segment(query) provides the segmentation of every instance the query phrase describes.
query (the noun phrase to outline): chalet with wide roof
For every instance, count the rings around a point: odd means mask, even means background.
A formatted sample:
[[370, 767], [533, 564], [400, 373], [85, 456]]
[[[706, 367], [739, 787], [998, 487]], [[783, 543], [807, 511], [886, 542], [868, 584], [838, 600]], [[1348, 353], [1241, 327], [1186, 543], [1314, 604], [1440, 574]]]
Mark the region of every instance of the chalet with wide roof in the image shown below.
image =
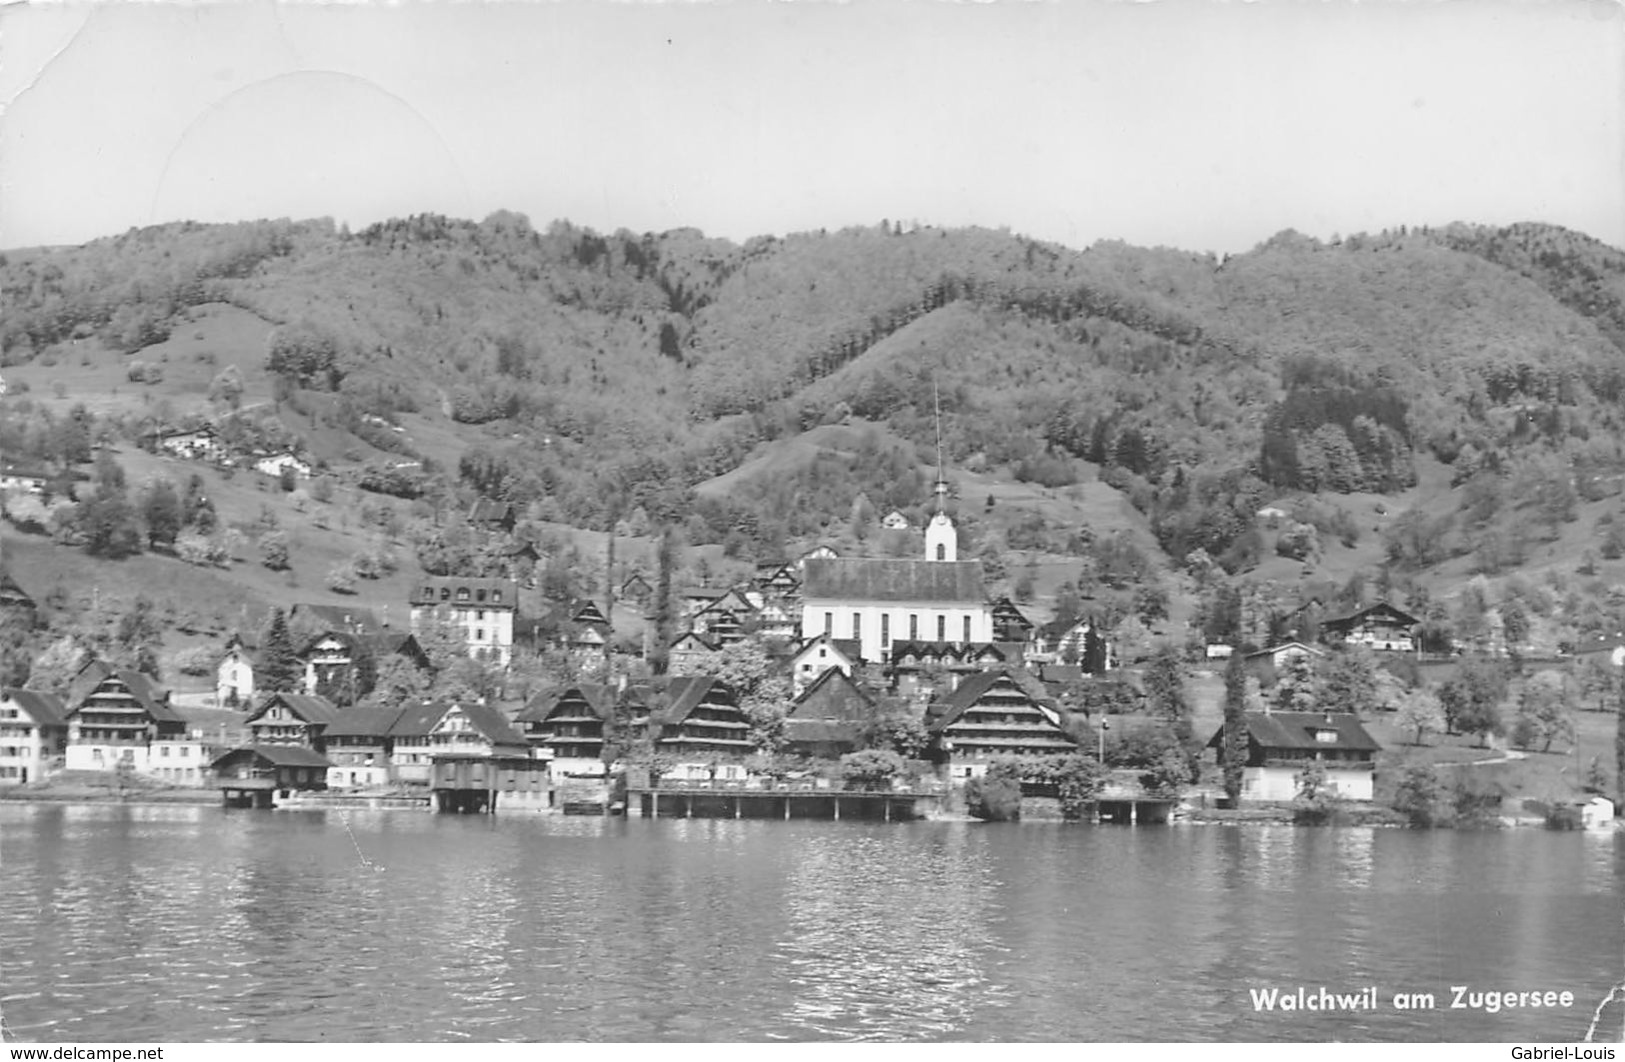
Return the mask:
[[386, 786], [394, 780], [391, 758], [393, 754], [395, 725], [405, 712], [404, 706], [390, 707], [352, 707], [339, 712], [336, 718], [323, 728], [322, 736], [325, 754], [332, 765], [327, 775], [330, 788], [368, 788]]
[[676, 638], [668, 650], [667, 668], [668, 674], [675, 676], [696, 674], [707, 665], [710, 655], [721, 647], [702, 634], [690, 631]]
[[863, 727], [874, 719], [876, 710], [873, 699], [855, 683], [848, 674], [836, 668], [828, 668], [796, 696], [785, 718], [786, 750], [794, 754], [831, 759], [856, 750]]
[[218, 781], [229, 789], [232, 782], [247, 783], [270, 783], [267, 787], [279, 791], [285, 796], [294, 791], [320, 791], [328, 789], [328, 778], [332, 765], [325, 756], [310, 747], [294, 744], [251, 744], [227, 751], [214, 759], [210, 765]]
[[97, 660], [84, 666], [70, 684], [67, 700], [68, 743], [64, 763], [69, 770], [127, 771], [179, 785], [195, 785], [203, 781], [208, 762], [205, 744], [192, 736], [187, 720], [170, 705], [170, 693], [146, 674], [127, 669], [115, 669]]
[[483, 530], [494, 531], [511, 534], [517, 523], [517, 515], [512, 504], [504, 501], [482, 498], [475, 501], [471, 507], [467, 519], [470, 524]]
[[[1342, 799], [1368, 801], [1374, 799], [1375, 757], [1381, 748], [1352, 713], [1311, 712], [1246, 712], [1247, 746], [1242, 795], [1245, 800], [1289, 801], [1297, 794], [1296, 776], [1311, 763], [1319, 763], [1325, 770], [1329, 789]], [[1226, 763], [1223, 726], [1212, 737], [1207, 746], [1217, 750], [1221, 768]]]
[[324, 747], [324, 730], [342, 714], [340, 709], [325, 697], [305, 694], [272, 693], [246, 717], [245, 724], [251, 736], [250, 743], [257, 745], [299, 745], [318, 750]]
[[544, 690], [531, 699], [514, 721], [533, 748], [546, 750], [552, 759], [555, 772], [560, 774], [583, 773], [601, 774], [608, 728], [614, 719], [619, 690], [607, 684], [577, 683]]
[[530, 757], [531, 745], [496, 708], [477, 702], [448, 703], [427, 701], [405, 707], [388, 734], [393, 742], [391, 757], [395, 781], [416, 784], [428, 784], [433, 757], [437, 755], [512, 756]]
[[1322, 620], [1320, 624], [1320, 633], [1323, 640], [1353, 645], [1363, 645], [1378, 651], [1414, 652], [1416, 648], [1414, 632], [1421, 620], [1387, 603], [1378, 603], [1345, 616]]
[[633, 719], [632, 730], [651, 736], [658, 751], [680, 757], [717, 755], [744, 756], [755, 750], [749, 738], [750, 724], [731, 687], [720, 679], [709, 676], [691, 675], [666, 678], [647, 685], [628, 688], [628, 703], [643, 708], [643, 714]]
[[926, 717], [935, 755], [948, 764], [950, 777], [959, 780], [983, 775], [989, 761], [1002, 756], [1066, 755], [1077, 751], [1076, 742], [1064, 731], [1061, 713], [1035, 680], [1014, 669], [1002, 668], [967, 676], [947, 697], [931, 706]]
[[0, 689], [0, 786], [24, 785], [39, 782], [62, 767], [66, 751], [68, 729], [65, 704], [61, 698], [51, 693], [15, 688]]
[[[314, 694], [357, 679], [357, 662], [364, 657], [370, 658], [374, 667], [387, 657], [400, 656], [420, 670], [428, 670], [432, 663], [414, 635], [403, 631], [384, 631], [373, 633], [355, 633], [334, 629], [318, 635], [307, 642], [298, 655], [305, 669], [303, 687], [306, 694]], [[352, 703], [359, 698], [361, 690], [339, 691], [348, 694], [348, 698], [340, 697], [345, 703]]]

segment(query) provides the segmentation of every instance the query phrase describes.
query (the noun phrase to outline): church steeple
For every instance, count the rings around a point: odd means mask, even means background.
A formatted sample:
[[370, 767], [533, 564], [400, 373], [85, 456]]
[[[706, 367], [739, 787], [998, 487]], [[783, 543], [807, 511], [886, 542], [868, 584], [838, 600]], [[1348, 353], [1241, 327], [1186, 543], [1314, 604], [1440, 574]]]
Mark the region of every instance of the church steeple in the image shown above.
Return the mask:
[[926, 560], [957, 561], [957, 533], [947, 511], [947, 501], [949, 489], [942, 453], [940, 414], [940, 401], [935, 380], [933, 382], [937, 467], [936, 479], [933, 488], [935, 495], [935, 510], [925, 531]]

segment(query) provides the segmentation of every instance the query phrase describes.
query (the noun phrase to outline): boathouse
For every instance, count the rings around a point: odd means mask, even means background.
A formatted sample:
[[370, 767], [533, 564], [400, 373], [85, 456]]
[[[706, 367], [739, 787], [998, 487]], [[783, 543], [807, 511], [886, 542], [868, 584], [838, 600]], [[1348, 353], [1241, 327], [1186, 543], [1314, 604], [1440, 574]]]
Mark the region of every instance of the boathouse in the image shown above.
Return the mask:
[[225, 804], [229, 807], [270, 808], [277, 794], [285, 798], [295, 791], [321, 791], [327, 789], [327, 774], [332, 765], [324, 756], [305, 746], [290, 744], [259, 745], [254, 744], [227, 751], [211, 763]]

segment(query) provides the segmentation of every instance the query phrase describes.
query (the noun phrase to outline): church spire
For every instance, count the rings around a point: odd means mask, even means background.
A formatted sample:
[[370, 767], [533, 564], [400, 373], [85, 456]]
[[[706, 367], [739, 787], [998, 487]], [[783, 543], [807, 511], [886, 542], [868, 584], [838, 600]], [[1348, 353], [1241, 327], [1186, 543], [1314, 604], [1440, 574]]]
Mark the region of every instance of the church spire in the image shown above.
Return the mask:
[[934, 489], [936, 497], [935, 512], [928, 522], [925, 535], [926, 559], [937, 561], [957, 561], [957, 534], [952, 521], [947, 512], [948, 485], [942, 453], [940, 414], [940, 400], [934, 375], [933, 388], [937, 458], [937, 473]]
[[933, 373], [934, 416], [937, 464], [936, 480], [933, 487], [936, 497], [936, 514], [945, 514], [948, 489], [948, 485], [945, 474], [942, 449], [940, 405], [940, 396], [936, 379]]

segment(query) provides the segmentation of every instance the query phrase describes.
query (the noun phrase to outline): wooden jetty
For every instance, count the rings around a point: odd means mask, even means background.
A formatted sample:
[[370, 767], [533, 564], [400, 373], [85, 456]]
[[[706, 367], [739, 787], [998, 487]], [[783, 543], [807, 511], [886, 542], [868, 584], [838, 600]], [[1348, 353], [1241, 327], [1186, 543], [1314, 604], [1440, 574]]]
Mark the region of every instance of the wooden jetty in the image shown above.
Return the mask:
[[656, 784], [628, 786], [628, 808], [635, 808], [642, 817], [789, 819], [793, 818], [860, 819], [875, 821], [907, 821], [925, 817], [926, 809], [941, 799], [941, 793], [921, 790], [822, 788], [811, 784], [784, 782], [768, 785], [716, 780], [662, 780]]

